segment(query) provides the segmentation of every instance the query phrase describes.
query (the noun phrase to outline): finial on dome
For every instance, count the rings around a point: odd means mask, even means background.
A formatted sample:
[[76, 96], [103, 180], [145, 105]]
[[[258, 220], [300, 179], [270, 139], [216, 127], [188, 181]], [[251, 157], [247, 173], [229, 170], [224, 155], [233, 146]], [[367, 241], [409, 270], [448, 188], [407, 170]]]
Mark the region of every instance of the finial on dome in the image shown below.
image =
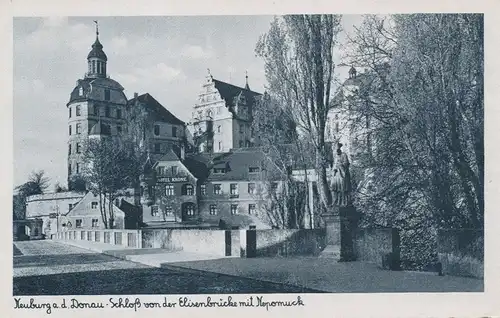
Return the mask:
[[99, 36], [98, 21], [96, 20], [92, 21], [96, 24], [96, 36], [98, 37]]
[[245, 85], [245, 89], [250, 90], [248, 82], [248, 71], [245, 71], [245, 79], [246, 83]]

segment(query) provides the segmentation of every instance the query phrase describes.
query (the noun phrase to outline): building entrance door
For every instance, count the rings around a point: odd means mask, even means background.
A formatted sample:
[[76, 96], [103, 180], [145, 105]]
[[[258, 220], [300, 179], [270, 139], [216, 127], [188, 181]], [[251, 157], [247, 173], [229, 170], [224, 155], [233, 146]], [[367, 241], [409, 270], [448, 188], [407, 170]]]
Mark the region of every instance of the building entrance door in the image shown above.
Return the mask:
[[186, 221], [194, 220], [196, 216], [195, 215], [195, 204], [191, 202], [187, 202], [182, 204], [182, 220], [183, 222]]

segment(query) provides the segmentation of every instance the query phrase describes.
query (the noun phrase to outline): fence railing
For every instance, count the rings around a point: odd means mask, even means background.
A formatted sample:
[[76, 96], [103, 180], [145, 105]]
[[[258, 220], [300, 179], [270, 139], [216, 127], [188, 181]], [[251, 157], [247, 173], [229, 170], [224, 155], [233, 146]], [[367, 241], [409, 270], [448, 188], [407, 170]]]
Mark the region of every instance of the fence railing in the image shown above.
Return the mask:
[[105, 243], [115, 245], [117, 245], [134, 248], [141, 248], [141, 244], [142, 236], [141, 230], [133, 230], [115, 229], [103, 230], [81, 229], [77, 230], [75, 229], [59, 232], [56, 234], [57, 239], [72, 240], [80, 240]]

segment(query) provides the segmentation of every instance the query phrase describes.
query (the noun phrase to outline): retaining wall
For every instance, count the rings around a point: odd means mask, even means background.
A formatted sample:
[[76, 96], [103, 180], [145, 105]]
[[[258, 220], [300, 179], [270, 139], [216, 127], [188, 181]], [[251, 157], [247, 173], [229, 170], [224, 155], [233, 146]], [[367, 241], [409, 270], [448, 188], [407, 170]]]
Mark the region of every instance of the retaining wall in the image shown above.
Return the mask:
[[481, 229], [440, 229], [438, 232], [438, 261], [441, 265], [442, 274], [447, 275], [462, 276], [480, 278], [484, 278], [484, 231]]

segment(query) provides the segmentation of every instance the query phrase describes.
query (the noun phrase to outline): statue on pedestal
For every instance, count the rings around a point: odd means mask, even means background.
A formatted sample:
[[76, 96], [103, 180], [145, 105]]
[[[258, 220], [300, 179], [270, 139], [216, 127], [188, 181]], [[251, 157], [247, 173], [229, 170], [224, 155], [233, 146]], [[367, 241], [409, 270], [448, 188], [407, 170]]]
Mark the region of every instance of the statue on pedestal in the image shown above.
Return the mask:
[[333, 168], [334, 172], [331, 189], [332, 189], [333, 201], [334, 206], [341, 207], [347, 207], [351, 205], [351, 193], [352, 189], [351, 182], [351, 178], [349, 170], [349, 160], [346, 153], [342, 152], [342, 143], [337, 144], [337, 149]]

